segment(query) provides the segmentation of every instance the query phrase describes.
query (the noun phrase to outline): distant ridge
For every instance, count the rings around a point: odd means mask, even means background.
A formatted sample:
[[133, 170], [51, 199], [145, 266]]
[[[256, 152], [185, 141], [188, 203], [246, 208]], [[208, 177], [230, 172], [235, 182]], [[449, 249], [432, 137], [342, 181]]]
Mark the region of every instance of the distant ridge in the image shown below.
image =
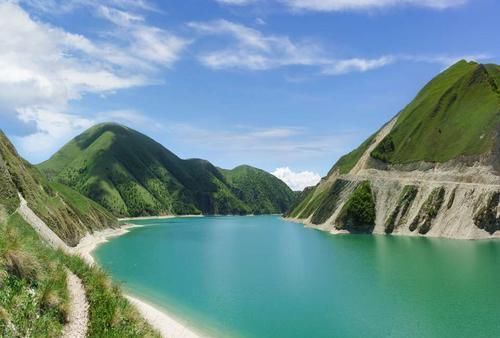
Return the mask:
[[174, 214], [213, 214], [284, 213], [293, 202], [294, 194], [286, 184], [267, 172], [247, 166], [228, 170], [218, 169], [206, 160], [198, 159], [183, 160], [154, 140], [134, 130], [122, 125], [113, 123], [105, 123], [94, 126], [73, 139], [47, 161], [38, 166], [52, 180], [66, 184], [95, 201], [117, 216], [140, 216]]

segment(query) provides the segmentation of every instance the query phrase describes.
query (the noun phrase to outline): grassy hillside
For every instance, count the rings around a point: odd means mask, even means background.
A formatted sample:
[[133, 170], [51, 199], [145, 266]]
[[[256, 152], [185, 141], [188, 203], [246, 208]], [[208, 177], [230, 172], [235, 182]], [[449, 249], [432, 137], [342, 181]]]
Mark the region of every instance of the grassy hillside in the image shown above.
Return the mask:
[[69, 257], [46, 246], [34, 231], [21, 217], [14, 213], [3, 222], [0, 222], [0, 337], [60, 337], [68, 315], [69, 301], [66, 278], [66, 272], [68, 268], [82, 279], [90, 305], [88, 337], [158, 337], [121, 294], [120, 290], [100, 269], [88, 267], [79, 257]]
[[[241, 180], [241, 173], [236, 179], [238, 186], [232, 186], [225, 175], [208, 161], [197, 159], [183, 160], [147, 136], [121, 125], [108, 123], [94, 126], [71, 141], [47, 161], [38, 166], [52, 179], [71, 187], [95, 201], [117, 216], [142, 216], [168, 214], [245, 214], [250, 212], [265, 213], [283, 206], [289, 207], [288, 194], [281, 194], [283, 186], [279, 185], [280, 193], [274, 194], [272, 189], [262, 189], [267, 183], [255, 181], [259, 179], [273, 184], [277, 182], [270, 179], [270, 174], [253, 175], [253, 171], [247, 171], [254, 176], [246, 180], [256, 182], [260, 188], [257, 189]], [[253, 200], [248, 196], [255, 196], [258, 189], [259, 200]]]
[[251, 213], [256, 214], [263, 214], [282, 213], [286, 212], [293, 202], [295, 198], [295, 194], [291, 190], [285, 183], [274, 176], [262, 170], [245, 165], [241, 165], [231, 170], [221, 170], [229, 184], [230, 184], [235, 195], [249, 207]]
[[111, 214], [91, 201], [68, 188], [57, 184], [50, 184], [44, 176], [38, 169], [22, 159], [17, 153], [10, 141], [0, 131], [0, 220], [15, 211], [19, 205], [18, 192], [22, 194], [31, 209], [60, 237], [70, 245], [76, 245], [81, 237], [90, 231], [107, 227], [117, 227], [117, 221]]
[[372, 153], [372, 157], [394, 164], [422, 161], [433, 162], [443, 162], [463, 156], [476, 156], [488, 153], [498, 142], [498, 137], [500, 122], [500, 67], [495, 65], [484, 65], [473, 62], [460, 61], [436, 77], [423, 88], [417, 96], [399, 115], [398, 120], [394, 128]]

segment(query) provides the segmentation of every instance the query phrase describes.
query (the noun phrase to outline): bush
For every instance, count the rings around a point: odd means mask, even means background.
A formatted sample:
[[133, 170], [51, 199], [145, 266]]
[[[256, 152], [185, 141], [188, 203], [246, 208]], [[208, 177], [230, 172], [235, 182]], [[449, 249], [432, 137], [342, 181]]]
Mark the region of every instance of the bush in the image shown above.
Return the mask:
[[376, 212], [375, 201], [369, 181], [364, 181], [356, 188], [342, 209], [338, 218], [336, 226], [337, 229], [344, 229], [354, 233], [371, 233], [375, 225]]

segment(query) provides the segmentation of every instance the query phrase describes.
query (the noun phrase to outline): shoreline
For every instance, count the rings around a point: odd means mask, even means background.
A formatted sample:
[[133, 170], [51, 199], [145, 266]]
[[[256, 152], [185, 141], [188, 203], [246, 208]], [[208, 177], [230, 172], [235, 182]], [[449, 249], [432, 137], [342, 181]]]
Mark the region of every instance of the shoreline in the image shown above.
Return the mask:
[[[204, 336], [196, 332], [171, 315], [165, 309], [160, 309], [135, 295], [133, 296], [124, 292], [123, 295], [136, 309], [141, 316], [163, 337], [174, 338], [200, 338]], [[83, 259], [91, 266], [97, 265], [92, 253], [100, 245], [107, 242], [111, 239], [128, 233], [132, 228], [144, 227], [144, 225], [139, 225], [127, 224], [115, 229], [107, 229], [95, 232], [91, 234], [87, 234], [73, 250], [75, 254], [79, 255]], [[173, 218], [178, 216], [159, 216], [163, 218]]]
[[153, 220], [157, 219], [158, 220], [162, 219], [181, 218], [200, 217], [204, 217], [204, 215], [197, 214], [194, 214], [190, 215], [174, 215], [154, 216], [148, 216], [132, 217], [118, 218], [118, 221], [124, 221], [143, 220]]

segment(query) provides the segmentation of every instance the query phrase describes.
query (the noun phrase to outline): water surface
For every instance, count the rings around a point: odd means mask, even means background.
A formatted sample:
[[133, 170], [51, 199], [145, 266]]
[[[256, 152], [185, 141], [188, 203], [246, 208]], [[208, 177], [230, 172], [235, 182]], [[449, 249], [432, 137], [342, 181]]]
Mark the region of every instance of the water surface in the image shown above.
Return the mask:
[[500, 241], [464, 241], [386, 236], [354, 235], [335, 236], [281, 220], [278, 216], [235, 217], [180, 218], [161, 220], [138, 220], [133, 223], [152, 225], [136, 229], [100, 247], [95, 253], [98, 263], [129, 291], [167, 310], [200, 331], [219, 337], [443, 337], [500, 337]]

